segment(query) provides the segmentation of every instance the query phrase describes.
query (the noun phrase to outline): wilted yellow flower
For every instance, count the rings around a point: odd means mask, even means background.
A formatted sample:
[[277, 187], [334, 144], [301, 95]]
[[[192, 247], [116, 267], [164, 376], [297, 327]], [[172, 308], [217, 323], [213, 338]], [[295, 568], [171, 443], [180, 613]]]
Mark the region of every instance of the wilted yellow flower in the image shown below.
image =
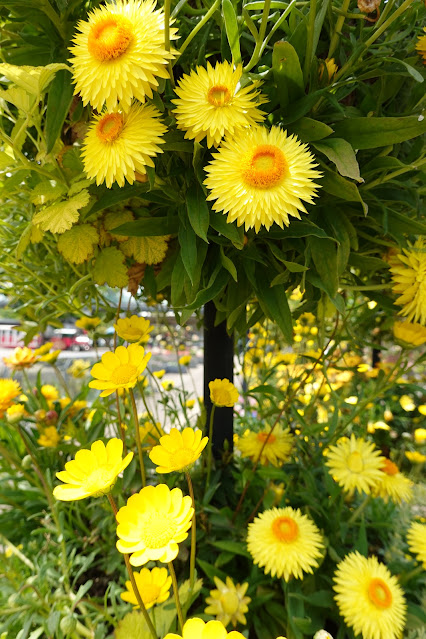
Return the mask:
[[3, 360], [6, 365], [14, 370], [19, 370], [31, 367], [36, 361], [36, 357], [31, 348], [25, 347], [16, 347], [13, 353], [10, 357], [4, 357]]
[[52, 385], [48, 384], [44, 385], [42, 385], [41, 389], [41, 393], [45, 399], [50, 400], [55, 400], [59, 397], [59, 393], [57, 389], [57, 388]]
[[136, 384], [141, 374], [145, 369], [151, 355], [150, 353], [145, 354], [144, 348], [137, 344], [130, 344], [127, 348], [123, 346], [117, 347], [114, 353], [108, 352], [101, 356], [101, 363], [97, 363], [92, 367], [91, 374], [96, 379], [89, 382], [89, 387], [97, 389], [102, 391], [100, 395], [102, 398], [108, 396], [116, 390], [133, 388]]
[[271, 427], [268, 426], [258, 432], [246, 430], [239, 439], [236, 446], [241, 453], [243, 457], [249, 457], [253, 462], [257, 461], [260, 455], [260, 463], [263, 465], [270, 463], [274, 466], [279, 467], [288, 460], [293, 447], [294, 438], [290, 433], [289, 429], [283, 429], [279, 426], [276, 426], [271, 434]]
[[204, 612], [215, 616], [217, 621], [220, 621], [225, 627], [231, 622], [235, 629], [237, 623], [246, 624], [245, 614], [248, 610], [248, 605], [251, 601], [250, 597], [244, 596], [249, 586], [248, 582], [241, 584], [235, 584], [231, 578], [227, 575], [225, 583], [215, 576], [213, 578], [217, 589], [210, 591], [210, 596], [206, 598], [207, 607]]
[[17, 422], [21, 419], [27, 414], [25, 408], [23, 404], [13, 404], [7, 408], [6, 413], [6, 418], [8, 422], [12, 424]]
[[68, 374], [75, 378], [83, 378], [86, 373], [90, 367], [90, 363], [88, 361], [81, 359], [76, 359], [67, 370]]
[[133, 452], [128, 453], [124, 459], [122, 458], [123, 442], [116, 437], [108, 441], [106, 446], [101, 440], [95, 441], [91, 446], [91, 450], [83, 449], [76, 452], [75, 459], [65, 464], [65, 471], [56, 472], [56, 477], [65, 483], [54, 488], [53, 493], [56, 499], [64, 501], [80, 500], [90, 496], [98, 497], [110, 493], [119, 475], [130, 463], [133, 457]]
[[409, 243], [408, 249], [402, 249], [402, 253], [397, 256], [398, 260], [398, 264], [390, 268], [394, 284], [393, 292], [400, 295], [394, 303], [403, 307], [399, 313], [407, 317], [408, 321], [417, 322], [424, 326], [426, 323], [426, 246], [424, 237], [420, 237], [416, 241], [413, 245]]
[[413, 482], [411, 481], [401, 473], [400, 473], [398, 468], [390, 459], [385, 459], [382, 467], [383, 475], [380, 481], [373, 489], [373, 495], [380, 497], [386, 502], [390, 499], [395, 503], [399, 504], [403, 501], [408, 502], [413, 498], [412, 489]]
[[[172, 579], [166, 568], [155, 567], [151, 570], [143, 567], [140, 572], [133, 572], [136, 584], [141, 597], [146, 609], [150, 609], [153, 605], [162, 603], [168, 599], [172, 583]], [[130, 580], [126, 581], [126, 585], [127, 591], [120, 594], [121, 599], [129, 603], [133, 604], [134, 608], [140, 608]]]
[[426, 525], [419, 522], [413, 522], [410, 527], [407, 533], [407, 540], [410, 551], [414, 553], [417, 557], [417, 560], [422, 563], [424, 568], [426, 569]]
[[178, 361], [181, 366], [188, 366], [192, 358], [190, 355], [183, 355], [185, 356], [180, 357]]
[[426, 440], [426, 428], [416, 428], [414, 432], [414, 439], [417, 444], [423, 444]]
[[407, 395], [403, 395], [402, 397], [401, 395], [399, 402], [401, 406], [406, 412], [410, 412], [414, 410], [415, 410], [416, 406], [411, 397]]
[[75, 325], [76, 327], [84, 330], [89, 331], [93, 330], [97, 328], [101, 322], [101, 319], [98, 317], [86, 317], [84, 316], [75, 321]]
[[233, 407], [238, 400], [239, 396], [237, 388], [226, 378], [223, 379], [216, 379], [213, 381], [209, 382], [210, 398], [213, 404], [219, 407]]
[[4, 378], [0, 378], [0, 417], [3, 417], [4, 413], [12, 403], [13, 399], [19, 396], [22, 391], [20, 386], [18, 382], [14, 380]]
[[384, 463], [384, 458], [372, 443], [356, 437], [352, 434], [350, 440], [346, 438], [342, 438], [336, 445], [330, 447], [327, 453], [326, 465], [334, 479], [345, 491], [352, 493], [356, 490], [361, 493], [362, 492], [369, 494], [374, 487], [380, 482], [383, 476], [382, 467]]
[[176, 634], [170, 633], [165, 636], [164, 639], [244, 639], [244, 636], [240, 633], [236, 631], [227, 632], [224, 626], [220, 621], [214, 620], [208, 621], [207, 623], [198, 618], [193, 618], [186, 621], [183, 627], [182, 636]]
[[416, 347], [426, 343], [426, 327], [419, 324], [406, 321], [399, 321], [394, 323], [393, 330], [394, 337], [408, 347]]
[[426, 455], [421, 454], [419, 451], [405, 451], [405, 455], [407, 459], [413, 463], [424, 463], [426, 460]]
[[169, 473], [175, 471], [187, 471], [195, 462], [200, 456], [208, 441], [208, 437], [202, 437], [202, 431], [198, 429], [194, 430], [188, 426], [181, 433], [177, 428], [172, 428], [169, 434], [166, 434], [160, 438], [160, 445], [154, 447], [149, 454], [151, 461], [157, 466], [156, 471], [159, 473]]
[[357, 5], [358, 5], [358, 9], [363, 13], [369, 14], [375, 11], [379, 8], [381, 1], [382, 0], [358, 0]]
[[42, 433], [37, 441], [41, 446], [48, 447], [56, 447], [61, 439], [59, 434], [57, 431], [55, 426], [49, 426], [44, 428]]
[[123, 318], [118, 320], [114, 327], [118, 335], [123, 339], [130, 342], [146, 343], [149, 338], [149, 334], [153, 329], [149, 321], [143, 317], [140, 317], [136, 315], [133, 315], [129, 318]]

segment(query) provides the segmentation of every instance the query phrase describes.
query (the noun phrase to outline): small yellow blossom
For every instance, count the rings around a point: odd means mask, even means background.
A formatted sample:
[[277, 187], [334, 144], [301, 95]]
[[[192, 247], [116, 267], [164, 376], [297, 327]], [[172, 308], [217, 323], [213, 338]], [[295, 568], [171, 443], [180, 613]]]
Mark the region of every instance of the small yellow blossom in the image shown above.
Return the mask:
[[425, 462], [426, 460], [426, 455], [421, 454], [419, 451], [406, 451], [405, 454], [406, 458], [413, 463], [418, 463], [420, 464]]
[[88, 361], [81, 359], [76, 359], [67, 370], [67, 373], [76, 379], [84, 377], [91, 365]]
[[160, 445], [154, 447], [149, 454], [151, 461], [157, 465], [156, 471], [159, 473], [169, 473], [175, 471], [181, 471], [186, 472], [195, 462], [200, 456], [208, 441], [207, 437], [202, 438], [202, 430], [187, 427], [181, 433], [177, 428], [172, 428], [169, 434], [164, 435], [160, 439]]
[[418, 406], [418, 412], [422, 415], [426, 416], [426, 404], [423, 404]]
[[217, 589], [210, 591], [210, 596], [206, 598], [206, 603], [210, 605], [204, 610], [206, 614], [214, 615], [225, 627], [231, 622], [234, 628], [239, 623], [246, 624], [245, 614], [248, 610], [248, 605], [251, 601], [250, 597], [244, 596], [249, 586], [248, 582], [241, 584], [235, 584], [231, 578], [227, 575], [225, 583], [215, 576], [213, 578]]
[[20, 370], [31, 367], [36, 361], [36, 357], [34, 353], [31, 348], [25, 347], [16, 347], [13, 353], [10, 357], [4, 357], [3, 360], [6, 365], [14, 370]]
[[195, 405], [195, 399], [188, 399], [185, 403], [185, 407], [192, 409]]
[[166, 380], [161, 383], [162, 388], [166, 391], [171, 391], [174, 387], [174, 382], [171, 380]]
[[101, 319], [98, 317], [81, 317], [75, 322], [75, 326], [80, 329], [88, 331], [95, 330], [100, 323], [101, 323]]
[[6, 413], [6, 418], [9, 424], [13, 424], [19, 421], [27, 414], [25, 408], [23, 404], [13, 404], [7, 408]]
[[402, 397], [401, 395], [399, 402], [404, 411], [409, 412], [415, 410], [416, 406], [413, 401], [412, 398], [407, 395], [403, 395]]
[[352, 405], [356, 405], [358, 402], [358, 397], [354, 396], [349, 396], [351, 397], [347, 397], [344, 401], [345, 401], [345, 403]]
[[213, 381], [209, 382], [210, 398], [213, 404], [219, 407], [233, 407], [238, 400], [239, 396], [238, 390], [236, 388], [228, 379], [224, 378], [225, 379], [216, 379]]
[[426, 439], [426, 428], [416, 428], [414, 432], [414, 439], [417, 444], [421, 444], [425, 443]]
[[97, 389], [102, 391], [100, 396], [105, 397], [110, 395], [115, 391], [121, 389], [129, 389], [135, 386], [141, 374], [145, 369], [151, 355], [150, 353], [145, 354], [144, 348], [138, 344], [130, 344], [128, 347], [120, 346], [115, 349], [114, 353], [108, 352], [102, 355], [101, 362], [94, 365], [91, 371], [92, 376], [96, 378], [89, 383], [89, 387]]
[[154, 371], [152, 375], [158, 379], [162, 379], [166, 371], [164, 370], [166, 369], [160, 369], [162, 370]]
[[61, 353], [61, 349], [58, 349], [53, 351], [39, 357], [37, 361], [53, 365], [55, 364], [58, 358]]
[[178, 361], [181, 366], [188, 366], [191, 360], [192, 359], [190, 355], [185, 355], [181, 357], [180, 357]]
[[61, 439], [59, 434], [57, 431], [55, 426], [47, 426], [43, 431], [40, 437], [37, 441], [41, 446], [48, 447], [56, 447]]
[[45, 399], [50, 400], [54, 400], [58, 399], [59, 395], [57, 388], [52, 385], [48, 384], [41, 386], [41, 393]]
[[37, 357], [42, 356], [48, 353], [52, 347], [53, 346], [53, 342], [47, 342], [35, 350], [34, 351], [34, 355]]
[[122, 318], [118, 320], [114, 327], [119, 337], [129, 342], [145, 343], [148, 341], [150, 332], [154, 329], [148, 320], [141, 316], [133, 315], [129, 318]]
[[[168, 599], [170, 592], [170, 588], [172, 584], [172, 579], [166, 568], [154, 567], [151, 571], [147, 568], [142, 568], [140, 572], [133, 572], [136, 585], [146, 609], [150, 609], [156, 604], [162, 603]], [[120, 594], [121, 599], [132, 604], [136, 610], [139, 606], [133, 587], [130, 581], [126, 581], [126, 591]]]

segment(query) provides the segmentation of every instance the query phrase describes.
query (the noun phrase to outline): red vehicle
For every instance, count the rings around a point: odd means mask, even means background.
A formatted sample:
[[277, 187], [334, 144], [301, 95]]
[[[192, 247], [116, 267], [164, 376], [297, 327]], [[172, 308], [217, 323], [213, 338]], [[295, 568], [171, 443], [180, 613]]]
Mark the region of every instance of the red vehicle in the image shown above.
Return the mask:
[[[18, 330], [19, 322], [11, 323], [6, 323], [0, 322], [0, 347], [5, 348], [11, 348], [22, 347], [24, 346], [23, 337], [23, 333]], [[42, 340], [40, 335], [36, 335], [28, 345], [31, 348], [38, 348], [41, 344]]]
[[52, 341], [54, 349], [78, 351], [88, 351], [92, 346], [92, 340], [86, 335], [75, 328], [62, 328], [55, 330], [53, 336], [49, 339]]

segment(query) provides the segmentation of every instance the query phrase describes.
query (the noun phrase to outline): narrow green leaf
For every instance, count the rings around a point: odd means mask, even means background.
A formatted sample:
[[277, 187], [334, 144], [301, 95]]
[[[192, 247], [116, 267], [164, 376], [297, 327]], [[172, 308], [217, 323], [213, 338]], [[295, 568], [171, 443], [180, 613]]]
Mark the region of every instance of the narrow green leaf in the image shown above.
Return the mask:
[[114, 234], [123, 235], [134, 237], [156, 236], [160, 236], [172, 234], [176, 234], [179, 229], [179, 219], [176, 217], [151, 217], [141, 218], [132, 222], [128, 222], [114, 229]]
[[219, 540], [219, 541], [210, 542], [214, 547], [224, 551], [228, 551], [234, 554], [240, 555], [246, 557], [250, 557], [250, 554], [246, 548], [245, 544], [230, 540], [226, 541]]
[[186, 205], [189, 221], [195, 233], [208, 244], [207, 231], [209, 227], [209, 210], [202, 187], [197, 183], [193, 183], [189, 188], [186, 194]]
[[197, 263], [197, 246], [195, 233], [190, 226], [181, 223], [179, 227], [178, 238], [180, 246], [180, 252], [181, 258], [192, 284], [194, 283], [195, 270]]
[[340, 174], [353, 179], [359, 182], [365, 182], [360, 176], [360, 170], [353, 148], [346, 140], [339, 138], [327, 138], [329, 139], [314, 143], [313, 146], [335, 164]]
[[268, 269], [256, 263], [256, 269], [255, 292], [261, 307], [264, 313], [268, 318], [277, 323], [287, 343], [291, 344], [293, 340], [292, 318], [287, 299], [286, 293], [283, 287], [272, 287], [268, 286], [269, 282], [269, 274]]
[[222, 266], [230, 273], [235, 282], [237, 282], [238, 281], [237, 272], [236, 268], [234, 264], [225, 254], [222, 245], [220, 248], [220, 258]]
[[272, 59], [272, 67], [274, 78], [279, 94], [280, 107], [284, 107], [298, 99], [304, 94], [304, 88], [303, 75], [298, 56], [295, 49], [289, 42], [279, 41], [274, 44]]
[[308, 117], [303, 117], [287, 127], [288, 132], [296, 135], [304, 143], [320, 140], [327, 137], [333, 133], [333, 129], [326, 124]]
[[325, 192], [347, 201], [359, 202], [361, 205], [366, 216], [368, 212], [368, 205], [363, 201], [357, 186], [345, 178], [330, 170], [328, 167], [322, 166], [321, 169], [324, 175], [321, 179], [321, 183]]
[[59, 70], [49, 88], [47, 103], [45, 131], [46, 137], [46, 149], [47, 153], [51, 152], [57, 139], [61, 135], [62, 128], [70, 108], [73, 95], [73, 87], [71, 83], [71, 76], [68, 70]]
[[209, 301], [214, 299], [223, 289], [228, 281], [229, 275], [223, 268], [217, 275], [212, 283], [206, 288], [201, 290], [197, 295], [194, 301], [190, 304], [185, 307], [185, 310], [195, 310], [199, 308], [205, 304]]
[[335, 135], [346, 140], [356, 149], [369, 149], [393, 145], [420, 136], [426, 132], [426, 118], [420, 114], [415, 116], [399, 117], [388, 117], [352, 118], [340, 121], [333, 125], [335, 131]]
[[228, 223], [225, 216], [221, 213], [217, 213], [211, 212], [210, 217], [210, 224], [212, 228], [222, 235], [230, 240], [237, 249], [242, 249], [244, 245], [244, 232], [242, 227], [238, 227], [233, 223]]
[[241, 57], [240, 42], [237, 19], [234, 7], [231, 0], [222, 0], [222, 10], [228, 42], [230, 47], [234, 63], [237, 65], [241, 63]]
[[310, 248], [313, 261], [317, 271], [321, 279], [324, 289], [332, 299], [336, 294], [338, 286], [338, 277], [337, 250], [336, 243], [329, 239], [310, 237], [307, 242]]

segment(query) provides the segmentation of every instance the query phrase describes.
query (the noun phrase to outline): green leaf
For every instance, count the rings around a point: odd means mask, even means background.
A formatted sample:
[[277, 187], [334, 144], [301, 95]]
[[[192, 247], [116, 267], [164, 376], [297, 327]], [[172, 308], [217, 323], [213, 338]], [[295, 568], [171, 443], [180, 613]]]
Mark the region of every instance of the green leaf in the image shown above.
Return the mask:
[[238, 227], [233, 223], [228, 223], [224, 214], [211, 212], [210, 217], [210, 224], [212, 228], [222, 235], [230, 239], [234, 246], [238, 249], [242, 249], [244, 245], [244, 232], [242, 227]]
[[[0, 151], [0, 170], [3, 170], [14, 165], [15, 161], [13, 157], [4, 151]], [[8, 148], [11, 149], [10, 145]]]
[[388, 117], [352, 118], [341, 121], [333, 125], [334, 130], [337, 137], [346, 139], [355, 149], [369, 149], [393, 145], [420, 136], [426, 132], [426, 118], [421, 115], [416, 116], [398, 117]]
[[215, 576], [225, 582], [227, 574], [205, 561], [197, 558], [197, 563], [203, 571], [211, 580], [213, 582]]
[[296, 220], [298, 221], [292, 221], [289, 227], [278, 230], [270, 230], [268, 234], [269, 238], [285, 239], [300, 238], [311, 236], [322, 237], [328, 237], [327, 233], [321, 228], [316, 225], [312, 222], [306, 221], [304, 222]]
[[73, 197], [61, 202], [58, 202], [46, 207], [35, 215], [33, 219], [33, 223], [39, 225], [43, 231], [50, 231], [53, 233], [63, 233], [72, 227], [79, 217], [79, 210], [88, 204], [90, 197], [87, 190], [84, 190]]
[[222, 0], [222, 10], [225, 26], [228, 41], [232, 55], [234, 64], [237, 65], [241, 63], [241, 56], [239, 32], [238, 28], [237, 17], [231, 0]]
[[39, 96], [45, 90], [57, 71], [65, 69], [69, 71], [69, 67], [65, 64], [61, 63], [54, 63], [44, 66], [35, 66], [37, 67], [13, 65], [8, 63], [0, 63], [0, 74], [5, 76], [6, 78], [32, 95]]
[[267, 317], [277, 323], [287, 343], [291, 344], [293, 341], [293, 336], [292, 319], [285, 290], [281, 287], [276, 286], [272, 287], [268, 285], [270, 279], [268, 270], [260, 264], [256, 264], [256, 270], [255, 291], [260, 306]]
[[363, 201], [357, 186], [345, 178], [330, 170], [328, 167], [322, 166], [321, 169], [324, 174], [320, 181], [325, 192], [329, 193], [346, 201], [359, 202], [361, 205], [366, 216], [368, 212], [368, 205]]
[[62, 234], [58, 241], [57, 248], [67, 261], [74, 264], [81, 264], [93, 255], [95, 245], [99, 243], [99, 236], [97, 231], [92, 225], [86, 224], [75, 225], [69, 230]]
[[180, 248], [180, 252], [181, 258], [192, 284], [194, 283], [195, 270], [197, 263], [197, 246], [195, 234], [191, 227], [181, 223], [179, 228], [178, 237]]
[[29, 112], [30, 108], [34, 103], [34, 97], [31, 97], [29, 93], [22, 88], [16, 87], [11, 87], [6, 90], [0, 90], [0, 98], [1, 98], [12, 104], [25, 113]]
[[16, 248], [16, 260], [20, 260], [22, 256], [29, 244], [31, 239], [32, 228], [31, 224], [27, 225], [20, 238], [18, 244]]
[[338, 138], [329, 138], [329, 139], [319, 142], [314, 143], [313, 146], [335, 164], [340, 174], [353, 179], [359, 182], [365, 182], [360, 176], [359, 167], [353, 148], [346, 140]]
[[279, 94], [280, 107], [284, 107], [298, 99], [304, 94], [304, 88], [303, 75], [298, 56], [295, 49], [289, 42], [279, 41], [274, 44], [272, 59], [272, 67], [274, 78]]
[[403, 65], [411, 76], [417, 81], [415, 82], [423, 83], [424, 79], [421, 73], [416, 69], [405, 61], [401, 59], [392, 57], [385, 57], [387, 58], [383, 58], [383, 60], [394, 62]]
[[309, 269], [305, 266], [298, 263], [282, 260], [282, 262], [287, 268], [290, 272], [303, 272]]
[[207, 233], [209, 226], [209, 210], [202, 187], [197, 183], [193, 183], [188, 190], [186, 194], [186, 205], [189, 221], [195, 233], [208, 244]]
[[93, 270], [93, 276], [96, 283], [100, 285], [106, 284], [111, 287], [116, 287], [121, 288], [127, 286], [129, 280], [127, 272], [127, 268], [124, 263], [125, 257], [123, 253], [118, 249], [114, 247], [109, 247], [102, 250], [97, 256]]
[[296, 135], [302, 142], [306, 143], [311, 142], [325, 138], [332, 134], [334, 132], [332, 128], [324, 123], [307, 117], [303, 117], [297, 121], [287, 126], [288, 132]]
[[338, 286], [337, 246], [335, 242], [329, 239], [324, 239], [313, 237], [308, 238], [308, 244], [310, 248], [313, 261], [320, 277], [324, 288], [329, 296], [332, 298], [336, 295]]
[[123, 224], [114, 229], [114, 235], [121, 235], [133, 237], [158, 236], [168, 235], [177, 233], [179, 229], [179, 220], [177, 216], [171, 217], [146, 217], [138, 219], [134, 221]]
[[216, 276], [212, 283], [207, 287], [201, 290], [197, 295], [194, 301], [190, 304], [185, 307], [185, 311], [195, 310], [206, 304], [209, 301], [213, 300], [223, 289], [228, 281], [229, 276], [227, 272], [222, 269]]
[[239, 555], [246, 557], [250, 557], [251, 556], [247, 549], [245, 544], [236, 541], [228, 540], [230, 541], [225, 541], [219, 540], [221, 541], [214, 541], [210, 544], [221, 550], [230, 552], [234, 554]]
[[90, 210], [90, 215], [111, 207], [121, 202], [138, 197], [145, 200], [170, 206], [172, 201], [167, 197], [165, 196], [163, 191], [154, 191], [148, 192], [149, 187], [149, 183], [139, 184], [135, 184], [122, 187], [114, 187], [111, 189], [107, 189]]
[[236, 268], [234, 264], [225, 254], [222, 246], [220, 246], [220, 258], [222, 266], [230, 273], [235, 282], [237, 282], [238, 281], [237, 272]]
[[50, 154], [58, 137], [60, 136], [64, 122], [70, 108], [73, 96], [73, 87], [71, 83], [71, 77], [69, 72], [64, 70], [59, 70], [50, 87], [47, 100], [46, 121], [45, 127], [46, 141], [46, 152]]

